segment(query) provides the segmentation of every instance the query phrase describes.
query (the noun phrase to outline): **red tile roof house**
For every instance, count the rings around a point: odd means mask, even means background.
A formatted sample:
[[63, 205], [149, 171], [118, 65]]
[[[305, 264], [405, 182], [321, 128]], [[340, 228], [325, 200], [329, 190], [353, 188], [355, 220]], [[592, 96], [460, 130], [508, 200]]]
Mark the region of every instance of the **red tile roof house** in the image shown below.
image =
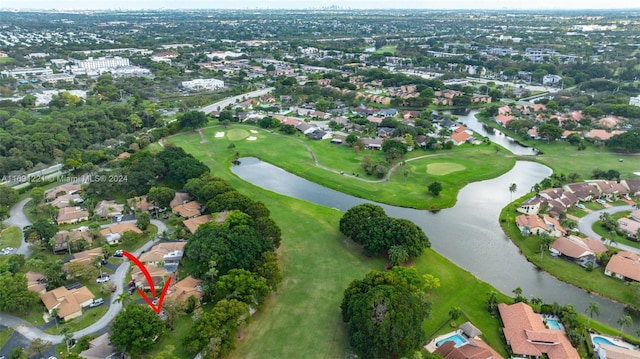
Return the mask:
[[200, 203], [196, 201], [192, 201], [172, 208], [173, 213], [185, 218], [189, 218], [196, 217], [201, 215], [201, 209], [202, 207]]
[[561, 236], [550, 245], [549, 249], [552, 254], [563, 256], [585, 267], [590, 263], [595, 267], [596, 265], [596, 255], [607, 251], [606, 246], [599, 240], [591, 238], [582, 238], [575, 236], [569, 236], [567, 237]]
[[615, 181], [599, 180], [588, 180], [584, 182], [586, 182], [598, 189], [600, 193], [600, 197], [613, 198], [629, 193], [629, 189], [624, 185]]
[[88, 220], [89, 216], [89, 212], [78, 207], [64, 207], [59, 210], [56, 220], [57, 224], [61, 225], [62, 224], [74, 224], [83, 221]]
[[507, 126], [509, 122], [513, 121], [515, 118], [514, 116], [508, 115], [497, 115], [499, 116], [495, 116], [495, 121], [505, 127]]
[[528, 305], [524, 303], [517, 303], [510, 305], [499, 303], [498, 308], [504, 326], [503, 331], [506, 340], [514, 355], [521, 356], [538, 358], [546, 354], [548, 359], [580, 359], [578, 352], [571, 344], [564, 331], [547, 329], [540, 316], [533, 312], [532, 308]]
[[520, 205], [516, 210], [516, 211], [524, 214], [533, 215], [537, 215], [543, 202], [542, 198], [537, 197], [533, 197], [520, 204], [522, 205]]
[[640, 255], [630, 252], [624, 251], [618, 253], [611, 257], [611, 258], [605, 269], [604, 274], [608, 276], [612, 276], [624, 280], [640, 281]]
[[549, 229], [544, 221], [537, 215], [521, 215], [516, 218], [516, 224], [521, 232], [525, 235], [533, 234], [534, 235], [541, 235], [541, 233], [549, 234]]
[[637, 240], [638, 234], [640, 230], [640, 222], [634, 220], [629, 218], [622, 218], [618, 219], [619, 228], [626, 233], [626, 236], [631, 239]]
[[95, 297], [87, 287], [84, 286], [80, 288], [69, 290], [64, 287], [60, 287], [40, 295], [41, 299], [47, 309], [50, 316], [53, 309], [58, 307], [58, 317], [59, 317], [66, 321], [78, 317], [82, 315], [82, 309], [90, 304]]
[[598, 197], [600, 193], [599, 188], [595, 188], [586, 182], [580, 182], [576, 183], [573, 183], [562, 186], [564, 190], [571, 193], [577, 197], [579, 201], [589, 201], [593, 200], [594, 196]]
[[605, 141], [609, 139], [615, 135], [625, 133], [626, 131], [615, 130], [610, 132], [605, 131], [607, 130], [597, 129], [592, 129], [592, 130], [588, 132], [585, 134], [585, 138], [599, 139], [600, 140]]

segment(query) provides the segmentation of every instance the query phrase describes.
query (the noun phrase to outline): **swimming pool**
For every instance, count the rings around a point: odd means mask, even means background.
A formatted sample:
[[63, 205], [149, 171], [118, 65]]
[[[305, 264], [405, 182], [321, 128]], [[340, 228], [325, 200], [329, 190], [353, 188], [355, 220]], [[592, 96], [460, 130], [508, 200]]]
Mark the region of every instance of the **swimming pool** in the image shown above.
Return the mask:
[[437, 346], [441, 346], [444, 343], [448, 341], [453, 341], [455, 344], [455, 348], [459, 347], [468, 343], [468, 341], [463, 337], [459, 334], [455, 334], [437, 341]]
[[623, 347], [612, 342], [606, 338], [599, 336], [593, 336], [592, 341], [596, 344], [605, 344], [619, 347]]
[[547, 322], [546, 322], [549, 328], [555, 330], [562, 330], [562, 328], [559, 323], [558, 320], [552, 319], [547, 319]]

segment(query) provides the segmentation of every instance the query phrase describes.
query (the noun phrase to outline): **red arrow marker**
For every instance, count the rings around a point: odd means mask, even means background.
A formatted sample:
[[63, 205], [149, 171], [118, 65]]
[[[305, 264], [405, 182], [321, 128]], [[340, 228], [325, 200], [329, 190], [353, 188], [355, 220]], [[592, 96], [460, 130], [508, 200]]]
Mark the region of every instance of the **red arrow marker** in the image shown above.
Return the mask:
[[[158, 314], [160, 314], [163, 301], [169, 287], [172, 277], [169, 277], [166, 282], [159, 297], [157, 306], [153, 304], [146, 294], [142, 289], [138, 288], [138, 292], [151, 308]], [[143, 273], [151, 289], [152, 295], [154, 297], [156, 297], [155, 285], [149, 272], [147, 269], [135, 256], [128, 252], [123, 250], [123, 254], [133, 262]]]

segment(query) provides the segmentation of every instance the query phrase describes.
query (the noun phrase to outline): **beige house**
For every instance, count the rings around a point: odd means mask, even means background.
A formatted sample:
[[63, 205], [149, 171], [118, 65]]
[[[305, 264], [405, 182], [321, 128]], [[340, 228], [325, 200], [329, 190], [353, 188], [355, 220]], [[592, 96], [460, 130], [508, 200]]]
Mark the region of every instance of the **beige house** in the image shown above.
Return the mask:
[[51, 201], [56, 198], [63, 195], [70, 195], [77, 194], [81, 189], [81, 185], [69, 183], [53, 188], [46, 193], [45, 198], [47, 201]]
[[128, 231], [132, 231], [139, 234], [143, 233], [136, 225], [135, 223], [131, 222], [122, 222], [110, 226], [101, 230], [100, 235], [104, 237], [110, 245], [113, 244], [118, 243], [123, 233]]
[[165, 264], [177, 264], [183, 256], [183, 249], [187, 242], [185, 241], [178, 242], [163, 242], [154, 246], [148, 251], [142, 254], [138, 259], [143, 263], [147, 263], [156, 265], [161, 262]]
[[53, 246], [53, 252], [68, 251], [68, 243], [83, 239], [87, 241], [88, 243], [92, 243], [93, 238], [89, 231], [88, 227], [82, 227], [68, 231], [61, 231], [55, 234], [53, 238], [54, 238], [55, 242]]
[[82, 221], [88, 220], [89, 216], [89, 212], [78, 207], [65, 207], [60, 209], [57, 216], [56, 221], [59, 225], [64, 224], [73, 224], [78, 223]]
[[49, 203], [54, 207], [62, 208], [71, 206], [75, 206], [76, 204], [84, 202], [83, 201], [83, 199], [78, 194], [74, 193], [75, 194], [68, 194], [62, 195], [56, 198]]
[[623, 251], [612, 256], [605, 269], [604, 275], [611, 276], [624, 280], [640, 281], [640, 255], [631, 252]]
[[104, 218], [110, 218], [115, 216], [122, 215], [124, 209], [124, 205], [116, 203], [115, 201], [109, 201], [103, 200], [97, 204], [94, 210], [94, 214], [97, 214]]
[[105, 333], [89, 342], [89, 349], [83, 351], [78, 355], [82, 358], [87, 359], [112, 359], [121, 358], [115, 347], [110, 344], [109, 337], [109, 333]]
[[64, 287], [60, 287], [45, 293], [40, 296], [41, 299], [48, 311], [50, 315], [55, 308], [58, 308], [58, 317], [59, 317], [66, 321], [78, 317], [82, 315], [82, 309], [90, 305], [95, 297], [88, 288], [84, 286], [80, 288], [69, 290]]
[[210, 222], [212, 220], [212, 216], [210, 215], [204, 215], [200, 216], [187, 219], [182, 222], [192, 234], [196, 232], [199, 227], [203, 224]]
[[174, 196], [174, 199], [170, 202], [170, 206], [171, 208], [175, 208], [175, 207], [186, 203], [190, 201], [191, 201], [191, 197], [188, 193], [184, 192], [176, 192]]
[[104, 256], [104, 253], [101, 247], [100, 247], [76, 253], [73, 254], [73, 258], [67, 263], [62, 267], [66, 267], [69, 263], [81, 263], [85, 265], [93, 265], [95, 258]]
[[145, 196], [139, 196], [141, 197], [136, 197], [128, 199], [127, 202], [131, 211], [135, 211], [148, 212], [155, 209], [155, 207], [152, 203], [147, 201], [147, 197]]
[[[145, 267], [148, 271], [150, 275], [156, 289], [161, 290], [164, 285], [166, 276], [167, 277], [171, 275], [163, 268], [153, 264], [146, 264]], [[150, 289], [150, 285], [147, 280], [143, 272], [136, 266], [131, 273], [131, 277], [134, 282], [138, 288], [145, 289]]]
[[185, 218], [190, 218], [200, 216], [201, 212], [200, 213], [201, 205], [198, 201], [192, 201], [187, 203], [179, 205], [171, 208], [173, 213]]
[[179, 301], [186, 301], [190, 296], [194, 296], [196, 299], [200, 300], [203, 295], [201, 286], [202, 280], [196, 279], [191, 276], [188, 276], [182, 280], [170, 286], [166, 299], [170, 300], [168, 299]]

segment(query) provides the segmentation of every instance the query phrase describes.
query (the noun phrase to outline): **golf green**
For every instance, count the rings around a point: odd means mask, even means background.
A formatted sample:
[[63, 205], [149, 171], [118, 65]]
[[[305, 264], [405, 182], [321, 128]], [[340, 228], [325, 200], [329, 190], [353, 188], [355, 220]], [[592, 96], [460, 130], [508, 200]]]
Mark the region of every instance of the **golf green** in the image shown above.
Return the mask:
[[232, 141], [238, 141], [243, 139], [249, 136], [249, 132], [245, 130], [241, 129], [231, 129], [227, 131], [227, 138]]
[[433, 175], [446, 175], [455, 172], [461, 171], [467, 168], [463, 165], [449, 162], [445, 162], [443, 163], [432, 163], [427, 165], [427, 173]]

